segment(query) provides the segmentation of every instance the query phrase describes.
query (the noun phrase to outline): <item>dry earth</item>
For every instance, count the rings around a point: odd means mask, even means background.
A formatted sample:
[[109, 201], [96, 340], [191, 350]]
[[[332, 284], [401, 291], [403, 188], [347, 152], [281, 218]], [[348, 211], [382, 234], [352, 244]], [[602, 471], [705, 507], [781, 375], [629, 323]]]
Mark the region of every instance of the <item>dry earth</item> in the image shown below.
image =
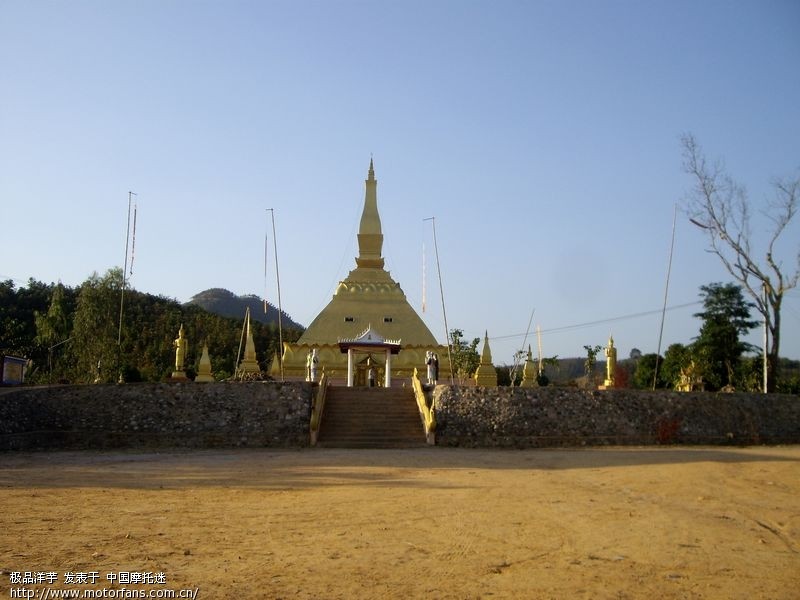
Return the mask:
[[[312, 449], [289, 451], [260, 450], [141, 453], [115, 452], [0, 453], [0, 598], [11, 597], [15, 572], [99, 572], [102, 579], [93, 588], [154, 590], [157, 586], [111, 586], [105, 579], [107, 572], [164, 572], [167, 583], [157, 589], [199, 589], [198, 598], [681, 598], [800, 599], [800, 446], [748, 448], [627, 448], [568, 450], [494, 451], [438, 448], [369, 451]], [[38, 591], [64, 589], [65, 585], [27, 586]]]

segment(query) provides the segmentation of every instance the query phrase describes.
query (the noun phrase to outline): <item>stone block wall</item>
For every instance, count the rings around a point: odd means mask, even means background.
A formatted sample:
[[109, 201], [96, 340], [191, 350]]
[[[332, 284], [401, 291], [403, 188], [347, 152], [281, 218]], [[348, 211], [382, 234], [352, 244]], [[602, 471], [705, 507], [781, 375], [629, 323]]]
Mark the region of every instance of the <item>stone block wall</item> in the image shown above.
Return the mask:
[[[436, 445], [471, 447], [577, 447], [591, 445], [728, 444], [736, 445], [800, 443], [800, 397], [785, 395], [689, 393], [624, 390], [592, 391], [558, 387], [530, 388], [437, 386], [433, 393], [437, 419]], [[314, 386], [304, 382], [255, 382], [251, 383], [184, 383], [66, 386], [0, 389], [0, 450], [137, 448], [302, 447], [309, 446], [309, 424]]]
[[300, 447], [309, 445], [309, 424], [313, 387], [307, 383], [254, 382], [250, 383], [180, 383], [70, 386], [6, 389], [0, 396], [0, 450], [29, 449], [160, 448], [165, 447]]
[[545, 447], [599, 445], [682, 444], [761, 444], [800, 443], [800, 397], [787, 395], [685, 393], [662, 391], [619, 390], [597, 391], [553, 387], [535, 388], [495, 388], [438, 386], [433, 393], [437, 424], [436, 445], [475, 447]]

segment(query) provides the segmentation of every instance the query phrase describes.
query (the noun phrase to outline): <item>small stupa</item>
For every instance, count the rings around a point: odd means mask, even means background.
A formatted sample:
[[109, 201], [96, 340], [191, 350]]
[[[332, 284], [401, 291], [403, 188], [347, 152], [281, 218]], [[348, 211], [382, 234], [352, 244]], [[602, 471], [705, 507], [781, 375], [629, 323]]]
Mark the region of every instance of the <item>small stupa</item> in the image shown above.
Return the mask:
[[261, 371], [257, 361], [254, 341], [252, 336], [249, 306], [246, 311], [246, 339], [244, 356], [239, 365], [237, 371], [237, 376], [241, 377], [252, 374], [259, 374]]
[[529, 344], [526, 358], [523, 369], [523, 377], [520, 386], [526, 388], [537, 387], [538, 383], [537, 379], [538, 375], [538, 369], [532, 358], [532, 352]]
[[214, 382], [215, 380], [212, 371], [212, 367], [208, 351], [207, 343], [204, 343], [202, 353], [198, 369], [198, 373], [194, 381], [197, 382]]
[[491, 351], [489, 345], [488, 332], [486, 330], [483, 349], [479, 366], [474, 376], [475, 381], [477, 386], [493, 387], [497, 387], [497, 372], [492, 362]]

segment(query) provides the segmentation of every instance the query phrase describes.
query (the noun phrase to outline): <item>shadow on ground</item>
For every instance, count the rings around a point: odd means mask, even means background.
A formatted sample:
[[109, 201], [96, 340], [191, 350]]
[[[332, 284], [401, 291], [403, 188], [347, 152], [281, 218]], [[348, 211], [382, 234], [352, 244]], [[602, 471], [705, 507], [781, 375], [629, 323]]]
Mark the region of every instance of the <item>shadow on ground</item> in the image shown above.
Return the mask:
[[800, 462], [800, 446], [778, 446], [774, 447], [729, 448], [643, 447], [540, 450], [489, 450], [434, 448], [379, 450], [315, 449], [289, 450], [207, 450], [154, 452], [150, 453], [115, 451], [0, 453], [0, 489], [27, 487], [85, 487], [151, 489], [168, 489], [202, 487], [222, 487], [279, 490], [325, 486], [388, 486], [453, 489], [461, 486], [438, 481], [434, 474], [442, 470], [480, 471], [500, 469], [542, 471], [581, 469], [613, 469], [619, 467], [700, 463]]

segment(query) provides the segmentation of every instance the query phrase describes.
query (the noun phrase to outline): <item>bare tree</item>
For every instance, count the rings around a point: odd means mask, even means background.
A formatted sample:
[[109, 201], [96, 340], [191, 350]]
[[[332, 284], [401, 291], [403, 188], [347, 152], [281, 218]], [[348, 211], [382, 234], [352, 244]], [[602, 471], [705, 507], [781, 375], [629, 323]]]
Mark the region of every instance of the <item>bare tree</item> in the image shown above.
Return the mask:
[[783, 263], [772, 255], [776, 243], [796, 214], [800, 192], [800, 178], [773, 181], [775, 196], [762, 213], [773, 224], [768, 240], [764, 263], [757, 262], [756, 254], [751, 245], [750, 206], [745, 189], [731, 178], [719, 162], [709, 166], [701, 149], [692, 135], [688, 134], [681, 137], [685, 170], [693, 179], [694, 185], [689, 194], [687, 211], [691, 221], [707, 233], [710, 245], [709, 251], [717, 255], [729, 273], [738, 281], [754, 300], [758, 311], [763, 317], [771, 337], [771, 344], [766, 352], [767, 366], [767, 391], [774, 392], [778, 374], [781, 315], [781, 307], [784, 294], [797, 285], [800, 274], [800, 247], [793, 266], [784, 270]]

